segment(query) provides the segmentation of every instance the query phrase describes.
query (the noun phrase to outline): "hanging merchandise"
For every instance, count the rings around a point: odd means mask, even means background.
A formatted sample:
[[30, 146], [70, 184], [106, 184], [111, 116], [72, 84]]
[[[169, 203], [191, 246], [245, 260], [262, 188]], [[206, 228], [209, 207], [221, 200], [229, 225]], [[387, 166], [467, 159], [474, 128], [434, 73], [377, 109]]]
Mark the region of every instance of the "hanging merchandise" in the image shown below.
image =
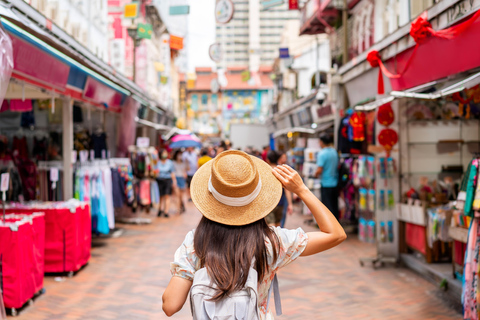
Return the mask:
[[389, 126], [393, 123], [395, 118], [391, 103], [387, 103], [387, 104], [382, 105], [378, 108], [377, 113], [377, 117], [378, 123], [379, 123], [384, 126]]

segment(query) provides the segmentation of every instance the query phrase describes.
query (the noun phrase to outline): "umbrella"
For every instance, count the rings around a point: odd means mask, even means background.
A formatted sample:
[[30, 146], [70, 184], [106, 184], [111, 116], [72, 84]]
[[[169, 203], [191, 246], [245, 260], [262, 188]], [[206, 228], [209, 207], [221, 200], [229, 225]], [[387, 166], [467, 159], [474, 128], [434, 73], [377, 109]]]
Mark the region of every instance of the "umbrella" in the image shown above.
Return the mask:
[[203, 145], [199, 142], [192, 140], [180, 140], [182, 141], [173, 142], [168, 146], [172, 149], [186, 148], [190, 147], [201, 148], [202, 146]]
[[185, 141], [194, 141], [200, 143], [201, 143], [200, 139], [199, 139], [195, 136], [188, 134], [181, 134], [174, 136], [171, 140], [172, 142]]
[[172, 143], [170, 144], [170, 148], [174, 149], [178, 148], [197, 147], [199, 148], [203, 146], [202, 145], [201, 141], [196, 137], [192, 135], [186, 134], [182, 135], [177, 135], [175, 136], [171, 139]]

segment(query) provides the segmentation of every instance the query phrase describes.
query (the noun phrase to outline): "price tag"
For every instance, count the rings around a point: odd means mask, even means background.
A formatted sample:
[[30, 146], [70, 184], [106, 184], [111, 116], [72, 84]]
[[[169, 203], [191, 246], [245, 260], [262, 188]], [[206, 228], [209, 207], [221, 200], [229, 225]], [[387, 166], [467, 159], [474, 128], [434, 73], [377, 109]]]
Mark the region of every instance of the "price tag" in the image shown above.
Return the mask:
[[50, 180], [53, 182], [57, 182], [59, 178], [59, 172], [58, 168], [51, 168], [50, 171]]
[[90, 160], [94, 160], [95, 158], [95, 151], [94, 150], [90, 150]]
[[74, 150], [72, 152], [72, 164], [75, 164], [77, 161], [77, 152], [78, 151]]
[[150, 145], [150, 139], [147, 137], [138, 137], [137, 140], [137, 147], [144, 148], [148, 148]]
[[101, 150], [101, 155], [102, 159], [106, 159], [106, 150]]
[[1, 192], [5, 192], [8, 191], [9, 187], [9, 173], [3, 173], [1, 176], [1, 181], [0, 190]]
[[80, 160], [82, 163], [88, 161], [88, 152], [87, 150], [83, 150], [81, 151], [80, 152]]

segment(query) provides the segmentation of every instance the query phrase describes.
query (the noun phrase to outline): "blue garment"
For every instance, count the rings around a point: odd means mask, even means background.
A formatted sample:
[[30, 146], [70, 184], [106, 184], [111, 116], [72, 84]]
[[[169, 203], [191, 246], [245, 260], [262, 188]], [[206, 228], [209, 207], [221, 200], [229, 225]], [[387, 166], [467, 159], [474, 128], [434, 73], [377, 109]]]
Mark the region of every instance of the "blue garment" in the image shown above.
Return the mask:
[[186, 179], [184, 177], [180, 177], [176, 176], [176, 179], [178, 188], [182, 190], [186, 188]]
[[171, 175], [175, 170], [173, 163], [171, 160], [167, 159], [164, 164], [162, 161], [158, 161], [157, 166], [157, 170], [159, 170], [159, 173], [158, 178], [163, 179], [169, 179], [172, 177]]
[[337, 152], [334, 148], [330, 147], [326, 147], [319, 151], [317, 155], [317, 166], [323, 168], [321, 176], [321, 186], [330, 188], [337, 187], [338, 183], [338, 163], [339, 161]]

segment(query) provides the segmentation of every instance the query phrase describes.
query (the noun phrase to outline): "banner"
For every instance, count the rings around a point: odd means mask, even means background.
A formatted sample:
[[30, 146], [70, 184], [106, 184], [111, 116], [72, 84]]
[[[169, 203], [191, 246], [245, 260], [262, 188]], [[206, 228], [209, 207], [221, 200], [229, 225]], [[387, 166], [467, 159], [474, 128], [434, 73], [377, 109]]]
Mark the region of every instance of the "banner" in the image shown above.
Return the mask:
[[289, 10], [298, 10], [299, 8], [298, 0], [289, 0]]

